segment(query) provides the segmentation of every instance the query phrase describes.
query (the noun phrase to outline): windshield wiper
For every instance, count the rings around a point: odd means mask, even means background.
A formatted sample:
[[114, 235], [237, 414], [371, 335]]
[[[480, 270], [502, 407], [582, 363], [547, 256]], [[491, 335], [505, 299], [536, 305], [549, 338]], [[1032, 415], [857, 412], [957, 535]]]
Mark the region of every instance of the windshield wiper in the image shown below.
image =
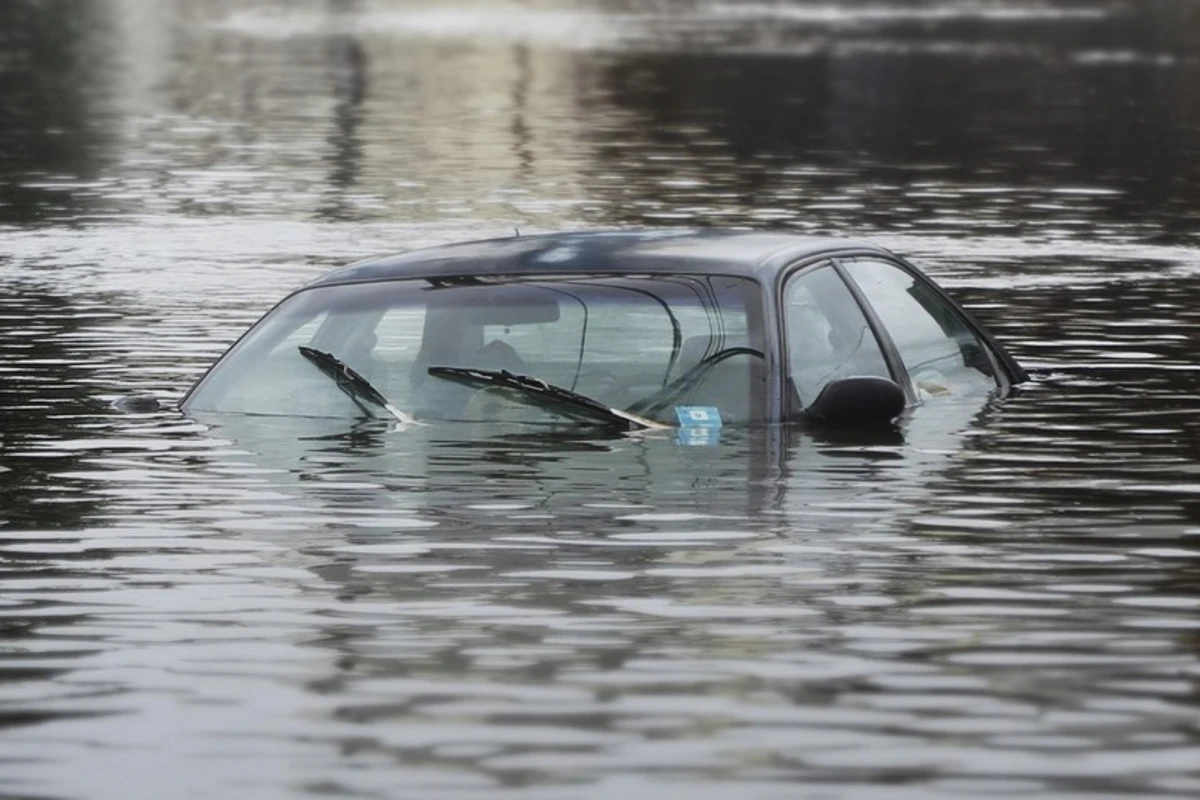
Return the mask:
[[534, 377], [512, 373], [506, 370], [496, 370], [443, 366], [432, 366], [427, 369], [429, 375], [454, 381], [476, 388], [498, 386], [514, 390], [534, 405], [582, 421], [609, 425], [620, 424], [630, 428], [660, 429], [670, 427], [637, 415], [610, 407], [597, 400]]
[[304, 346], [299, 346], [299, 352], [319, 368], [321, 372], [333, 379], [337, 386], [353, 400], [360, 408], [364, 408], [362, 401], [381, 407], [402, 423], [414, 423], [413, 417], [395, 407], [364, 377], [347, 364], [330, 353]]
[[679, 399], [683, 395], [699, 386], [706, 379], [716, 365], [729, 358], [742, 355], [746, 355], [760, 359], [765, 359], [764, 353], [758, 349], [738, 346], [722, 349], [702, 359], [664, 387], [649, 396], [636, 401], [629, 406], [631, 412], [642, 413], [658, 413]]

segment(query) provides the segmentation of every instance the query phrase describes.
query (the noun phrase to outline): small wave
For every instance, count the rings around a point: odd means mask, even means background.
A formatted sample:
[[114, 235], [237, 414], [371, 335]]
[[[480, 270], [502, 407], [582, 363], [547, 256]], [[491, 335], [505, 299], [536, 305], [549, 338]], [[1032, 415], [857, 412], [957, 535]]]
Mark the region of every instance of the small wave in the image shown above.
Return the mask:
[[1085, 22], [1110, 17], [1113, 10], [1101, 7], [1057, 8], [1036, 4], [997, 7], [991, 4], [951, 2], [934, 5], [869, 5], [852, 9], [836, 3], [798, 6], [769, 3], [740, 3], [721, 2], [675, 12], [617, 12], [594, 10], [547, 10], [459, 7], [443, 7], [359, 13], [311, 13], [265, 9], [238, 11], [216, 24], [216, 28], [255, 38], [285, 39], [348, 35], [413, 37], [438, 40], [474, 38], [541, 43], [571, 49], [635, 48], [639, 42], [651, 42], [659, 48], [675, 40], [688, 41], [698, 39], [710, 46], [739, 39], [733, 35], [744, 29], [760, 30], [771, 22], [827, 29], [886, 26], [910, 23], [933, 24], [969, 20], [1000, 24], [1040, 22]]
[[619, 42], [626, 23], [642, 17], [583, 11], [524, 11], [517, 13], [500, 9], [465, 8], [438, 8], [363, 14], [320, 14], [273, 11], [258, 9], [235, 13], [214, 27], [254, 38], [286, 39], [344, 35], [394, 36], [439, 39], [484, 38], [555, 43], [561, 46], [596, 47]]
[[881, 3], [851, 8], [839, 3], [828, 3], [802, 6], [778, 3], [740, 3], [721, 2], [708, 5], [709, 14], [727, 19], [768, 20], [828, 25], [950, 22], [968, 20], [1003, 23], [1077, 21], [1087, 21], [1107, 18], [1113, 14], [1112, 9], [1101, 7], [1058, 8], [1040, 3], [1033, 3], [999, 6], [992, 3], [962, 2], [898, 5]]
[[[878, 235], [871, 238], [880, 244], [915, 258], [944, 286], [1005, 289], [1043, 287], [1087, 286], [1172, 280], [1200, 276], [1200, 249], [1185, 245], [1158, 245], [1146, 242], [1076, 239], [1060, 240], [997, 236], [972, 236], [966, 237], [909, 235], [899, 236]], [[1061, 262], [1065, 257], [1081, 267], [1069, 270], [1060, 264], [1053, 270], [1043, 269], [1046, 261]], [[1003, 264], [1003, 270], [991, 272], [982, 267], [960, 268], [964, 265]]]
[[1139, 65], [1162, 67], [1174, 67], [1180, 64], [1181, 59], [1174, 55], [1166, 53], [1148, 53], [1131, 50], [1086, 50], [1075, 53], [1070, 60], [1081, 66], [1102, 66], [1115, 65], [1120, 66]]

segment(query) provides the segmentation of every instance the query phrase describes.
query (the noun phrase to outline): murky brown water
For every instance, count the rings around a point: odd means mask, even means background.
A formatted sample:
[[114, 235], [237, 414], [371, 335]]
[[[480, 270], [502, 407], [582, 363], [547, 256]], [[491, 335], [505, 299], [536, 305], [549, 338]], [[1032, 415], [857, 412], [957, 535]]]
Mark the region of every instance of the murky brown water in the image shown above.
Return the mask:
[[[460, 3], [14, 0], [0, 6], [0, 797], [230, 797], [729, 798], [1196, 797], [1200, 792], [1200, 393], [1194, 351], [1200, 319], [1200, 11], [1184, 0], [837, 2]], [[682, 447], [669, 438], [566, 439], [449, 429], [408, 430], [113, 413], [110, 400], [137, 390], [175, 399], [218, 352], [283, 293], [340, 262], [432, 243], [525, 230], [664, 224], [778, 227], [865, 235], [917, 258], [971, 306], [1039, 377], [1024, 393], [988, 407], [919, 412], [897, 440], [828, 440], [782, 429], [728, 433], [719, 447]]]

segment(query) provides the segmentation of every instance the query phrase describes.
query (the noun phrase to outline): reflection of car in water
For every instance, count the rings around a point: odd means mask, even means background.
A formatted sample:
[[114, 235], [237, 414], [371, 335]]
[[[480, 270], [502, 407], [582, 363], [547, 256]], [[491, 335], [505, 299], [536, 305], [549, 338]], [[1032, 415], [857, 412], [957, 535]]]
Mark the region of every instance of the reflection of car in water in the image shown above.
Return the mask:
[[847, 241], [770, 233], [708, 232], [608, 232], [535, 236], [444, 246], [368, 261], [332, 272], [287, 297], [235, 344], [184, 397], [182, 410], [306, 416], [390, 416], [405, 420], [496, 420], [549, 424], [578, 422], [634, 429], [666, 425], [699, 426], [799, 421], [858, 424], [891, 420], [905, 407], [940, 398], [1004, 391], [1026, 377], [1021, 367], [939, 288], [908, 263], [883, 249]]

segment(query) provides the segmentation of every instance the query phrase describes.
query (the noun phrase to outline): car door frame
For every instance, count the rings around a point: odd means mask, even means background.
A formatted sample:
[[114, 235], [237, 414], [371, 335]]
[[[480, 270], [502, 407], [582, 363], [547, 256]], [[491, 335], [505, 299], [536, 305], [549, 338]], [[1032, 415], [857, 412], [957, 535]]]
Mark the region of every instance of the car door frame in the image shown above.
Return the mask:
[[[890, 264], [912, 277], [935, 295], [960, 319], [983, 346], [994, 367], [994, 378], [1002, 395], [1008, 392], [1016, 385], [1028, 380], [1028, 374], [1007, 351], [969, 311], [943, 288], [912, 263], [892, 254], [876, 253], [856, 253], [852, 254], [841, 254], [833, 259], [848, 281], [858, 288], [848, 269], [840, 262], [866, 258]], [[870, 305], [864, 294], [863, 301]]]
[[875, 337], [892, 378], [904, 392], [907, 406], [912, 407], [920, 403], [898, 347], [870, 302], [843, 262], [866, 259], [883, 262], [899, 269], [919, 282], [947, 305], [979, 341], [993, 366], [993, 375], [999, 395], [1005, 395], [1017, 384], [1028, 379], [1027, 373], [966, 309], [917, 267], [904, 259], [889, 252], [863, 248], [824, 253], [799, 260], [779, 271], [775, 289], [776, 341], [778, 345], [783, 376], [779, 386], [780, 419], [786, 422], [796, 421], [800, 411], [793, 402], [791, 364], [788, 341], [785, 300], [787, 284], [802, 274], [826, 265], [831, 266], [849, 290]]

